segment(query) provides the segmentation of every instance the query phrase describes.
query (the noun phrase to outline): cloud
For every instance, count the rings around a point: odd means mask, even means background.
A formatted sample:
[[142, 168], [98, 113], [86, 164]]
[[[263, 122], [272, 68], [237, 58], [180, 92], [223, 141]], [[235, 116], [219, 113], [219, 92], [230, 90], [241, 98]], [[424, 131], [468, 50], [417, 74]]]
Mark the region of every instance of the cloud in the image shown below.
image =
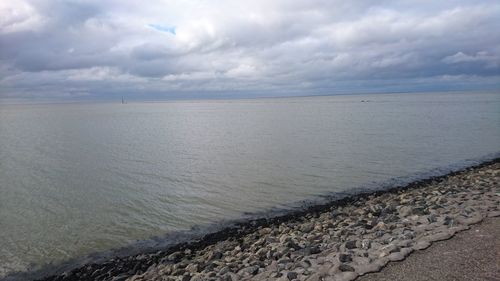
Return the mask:
[[144, 95], [159, 99], [184, 95], [206, 97], [219, 93], [229, 96], [251, 95], [325, 94], [340, 92], [428, 89], [437, 84], [440, 89], [458, 87], [457, 76], [473, 88], [500, 88], [500, 33], [500, 4], [493, 1], [351, 1], [302, 0], [294, 1], [224, 1], [149, 1], [147, 5], [133, 1], [21, 0], [0, 2], [0, 98], [81, 97], [83, 92], [88, 98], [113, 98], [122, 91], [141, 99]]
[[454, 55], [448, 56], [443, 59], [443, 62], [450, 64], [469, 63], [480, 63], [484, 65], [489, 68], [498, 68], [500, 65], [500, 56], [496, 55], [492, 55], [485, 51], [480, 51], [475, 54], [471, 55], [464, 54], [463, 52], [458, 52]]

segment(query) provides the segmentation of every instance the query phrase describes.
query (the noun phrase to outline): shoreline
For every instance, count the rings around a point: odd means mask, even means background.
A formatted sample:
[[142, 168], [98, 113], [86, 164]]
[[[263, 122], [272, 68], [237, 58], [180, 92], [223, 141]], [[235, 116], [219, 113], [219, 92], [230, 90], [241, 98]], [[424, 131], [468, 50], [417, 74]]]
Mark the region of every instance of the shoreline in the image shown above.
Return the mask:
[[[322, 204], [312, 205], [300, 210], [292, 210], [287, 213], [275, 217], [254, 219], [244, 222], [239, 222], [234, 225], [212, 233], [207, 234], [200, 239], [173, 245], [163, 250], [110, 259], [101, 263], [90, 263], [59, 275], [54, 275], [37, 279], [45, 281], [54, 280], [123, 280], [134, 275], [146, 272], [150, 266], [163, 263], [174, 264], [182, 261], [184, 256], [192, 256], [191, 253], [202, 251], [221, 242], [228, 240], [237, 241], [262, 229], [276, 227], [288, 223], [296, 223], [308, 217], [317, 218], [323, 213], [328, 212], [332, 209], [353, 206], [374, 197], [378, 197], [389, 194], [398, 194], [428, 186], [437, 183], [443, 182], [453, 177], [500, 163], [500, 157], [443, 175], [414, 181], [406, 185], [371, 191], [366, 191]], [[167, 259], [173, 254], [182, 252], [190, 254], [180, 255], [170, 260]], [[95, 272], [102, 272], [103, 274], [97, 276]], [[184, 280], [190, 280], [183, 276]]]

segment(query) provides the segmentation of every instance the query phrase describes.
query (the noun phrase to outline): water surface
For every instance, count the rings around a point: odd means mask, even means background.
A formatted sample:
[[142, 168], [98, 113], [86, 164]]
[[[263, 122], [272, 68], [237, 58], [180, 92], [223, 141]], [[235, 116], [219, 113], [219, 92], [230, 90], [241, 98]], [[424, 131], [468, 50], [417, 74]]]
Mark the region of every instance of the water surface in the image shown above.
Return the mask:
[[395, 177], [404, 180], [427, 174], [437, 168], [459, 167], [496, 155], [500, 150], [500, 93], [433, 93], [429, 94], [393, 94], [217, 101], [195, 101], [160, 103], [26, 105], [0, 105], [0, 278], [11, 272], [49, 263], [57, 263], [94, 252], [118, 248], [143, 239], [214, 222], [241, 217], [243, 213], [262, 211], [322, 195], [387, 182]]

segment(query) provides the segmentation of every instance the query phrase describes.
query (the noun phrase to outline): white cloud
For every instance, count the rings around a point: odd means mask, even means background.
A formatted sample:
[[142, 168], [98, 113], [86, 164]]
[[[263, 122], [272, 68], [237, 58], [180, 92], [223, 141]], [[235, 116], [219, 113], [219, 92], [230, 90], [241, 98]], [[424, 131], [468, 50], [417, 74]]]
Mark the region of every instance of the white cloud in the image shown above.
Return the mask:
[[17, 92], [27, 95], [40, 89], [39, 84], [53, 91], [79, 88], [97, 97], [104, 97], [114, 91], [149, 92], [160, 97], [172, 91], [195, 91], [201, 95], [209, 91], [276, 92], [301, 91], [305, 94], [342, 88], [353, 90], [375, 89], [372, 85], [392, 83], [397, 79], [419, 83], [430, 83], [444, 77], [494, 77], [500, 72], [500, 34], [493, 31], [500, 30], [500, 4], [490, 1], [390, 1], [327, 1], [323, 0], [233, 1], [224, 0], [206, 1], [176, 1], [164, 0], [150, 1], [146, 4], [133, 1], [65, 1], [34, 0], [22, 2], [5, 1], [0, 4], [0, 78], [0, 96], [13, 95]]
[[475, 54], [471, 55], [464, 54], [463, 52], [457, 52], [456, 54], [445, 57], [442, 61], [448, 64], [469, 63], [484, 63], [487, 67], [491, 68], [500, 67], [500, 56], [496, 55], [492, 55], [485, 51], [480, 51]]
[[37, 30], [41, 28], [45, 21], [43, 17], [28, 3], [24, 1], [21, 0], [17, 1], [0, 1], [0, 33], [6, 33], [19, 32], [29, 30]]

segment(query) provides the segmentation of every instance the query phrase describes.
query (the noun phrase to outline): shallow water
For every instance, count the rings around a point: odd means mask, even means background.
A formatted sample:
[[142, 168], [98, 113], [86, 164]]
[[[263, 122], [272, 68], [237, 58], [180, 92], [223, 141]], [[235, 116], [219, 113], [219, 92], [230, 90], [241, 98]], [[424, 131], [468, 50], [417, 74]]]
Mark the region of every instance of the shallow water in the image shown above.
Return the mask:
[[245, 213], [257, 212], [326, 194], [385, 183], [396, 177], [402, 181], [429, 174], [436, 168], [446, 168], [470, 165], [480, 159], [497, 156], [500, 151], [500, 93], [428, 93], [424, 94], [389, 94], [245, 100], [195, 101], [159, 103], [15, 105], [0, 105], [0, 278], [8, 273], [128, 245], [136, 241], [227, 219], [239, 218]]

